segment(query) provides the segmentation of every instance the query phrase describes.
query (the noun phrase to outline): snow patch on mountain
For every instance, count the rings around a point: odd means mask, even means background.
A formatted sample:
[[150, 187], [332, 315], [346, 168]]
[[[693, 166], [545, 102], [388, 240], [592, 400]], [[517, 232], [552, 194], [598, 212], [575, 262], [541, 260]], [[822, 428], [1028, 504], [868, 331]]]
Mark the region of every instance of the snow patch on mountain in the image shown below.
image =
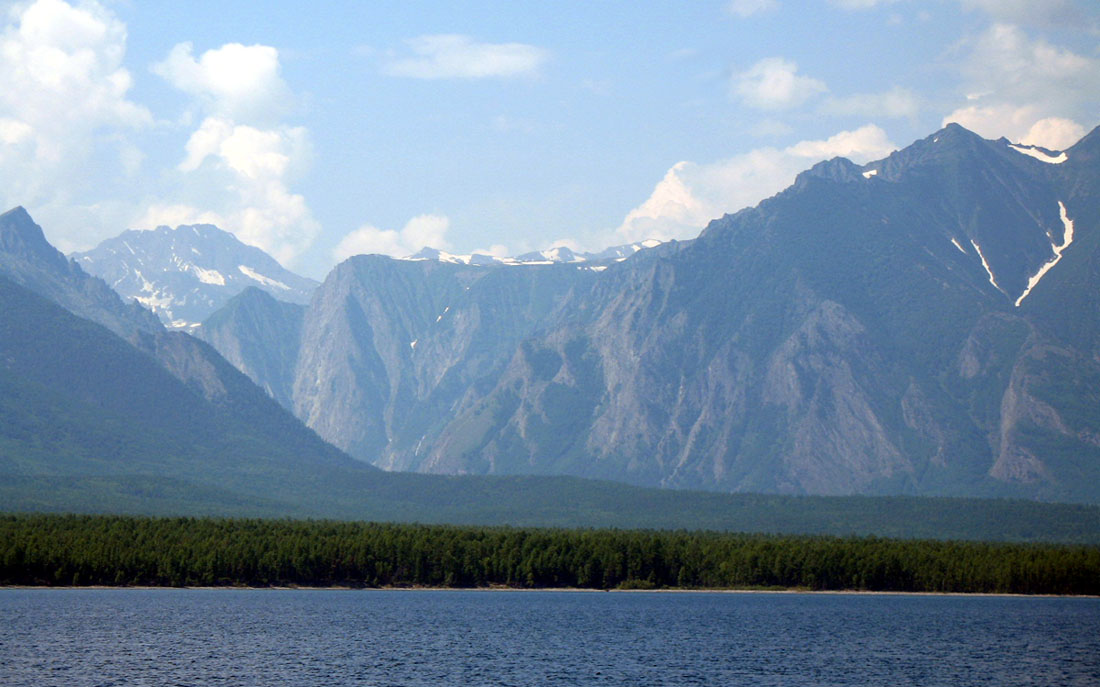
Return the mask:
[[482, 254], [454, 254], [437, 249], [426, 247], [414, 254], [399, 259], [410, 261], [434, 260], [442, 262], [471, 265], [529, 266], [563, 264], [578, 264], [602, 263], [604, 267], [611, 262], [619, 262], [642, 250], [662, 245], [662, 240], [648, 239], [640, 242], [616, 246], [597, 252], [576, 252], [565, 246], [556, 246], [545, 250], [526, 253], [512, 257], [500, 257]]
[[1009, 147], [1016, 151], [1029, 156], [1046, 163], [1051, 164], [1059, 164], [1064, 162], [1069, 158], [1065, 152], [1060, 152], [1056, 155], [1034, 146], [1027, 146], [1016, 144], [1009, 144]]
[[971, 244], [974, 248], [978, 255], [984, 268], [988, 275], [990, 283], [996, 288], [1004, 294], [1004, 290], [997, 284], [994, 274], [979, 245], [973, 240], [971, 240]]
[[217, 270], [205, 269], [193, 264], [187, 265], [196, 275], [200, 282], [213, 285], [224, 286], [226, 283], [225, 277]]
[[238, 269], [241, 273], [253, 280], [265, 286], [290, 291], [291, 287], [277, 280], [267, 277], [244, 265], [239, 265]]
[[1032, 290], [1040, 281], [1061, 259], [1064, 252], [1074, 240], [1074, 225], [1073, 220], [1069, 219], [1063, 202], [1058, 201], [1060, 216], [1064, 229], [1063, 241], [1060, 245], [1056, 244], [1052, 246], [1054, 257], [1040, 268], [1038, 272], [1029, 279], [1027, 287], [1015, 302], [1015, 306], [1019, 307]]

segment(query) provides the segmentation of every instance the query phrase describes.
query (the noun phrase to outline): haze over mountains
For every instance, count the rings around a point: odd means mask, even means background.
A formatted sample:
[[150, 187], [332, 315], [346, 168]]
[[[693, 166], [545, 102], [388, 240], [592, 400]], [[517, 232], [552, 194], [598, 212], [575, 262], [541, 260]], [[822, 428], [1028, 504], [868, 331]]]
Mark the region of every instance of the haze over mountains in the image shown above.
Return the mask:
[[[127, 233], [80, 257], [81, 264], [113, 277], [126, 296], [156, 304], [162, 317], [181, 326], [220, 300], [226, 303], [194, 332], [322, 438], [358, 459], [387, 469], [456, 474], [571, 475], [666, 487], [803, 494], [895, 494], [1009, 496], [1100, 502], [1100, 320], [1096, 224], [1100, 218], [1100, 133], [1094, 131], [1065, 152], [987, 141], [954, 124], [886, 158], [863, 166], [838, 158], [808, 169], [790, 188], [756, 207], [713, 221], [697, 239], [604, 255], [530, 255], [507, 261], [425, 252], [407, 260], [358, 255], [338, 265], [304, 303], [309, 285], [210, 226]], [[176, 378], [216, 400], [222, 388], [258, 403], [202, 344], [181, 333], [167, 333], [148, 311], [123, 301], [26, 230], [0, 232], [0, 272], [81, 316], [94, 319], [156, 358]], [[4, 227], [34, 225], [20, 210], [4, 215]]]

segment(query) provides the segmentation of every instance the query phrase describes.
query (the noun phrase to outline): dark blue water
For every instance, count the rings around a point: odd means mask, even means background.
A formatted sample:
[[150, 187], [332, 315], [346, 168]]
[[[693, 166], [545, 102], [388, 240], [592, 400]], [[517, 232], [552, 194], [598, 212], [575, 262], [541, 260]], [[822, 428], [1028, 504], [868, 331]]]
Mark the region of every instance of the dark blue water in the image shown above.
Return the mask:
[[1100, 599], [774, 594], [217, 590], [8, 590], [0, 590], [0, 686], [210, 685], [770, 685], [1100, 685]]

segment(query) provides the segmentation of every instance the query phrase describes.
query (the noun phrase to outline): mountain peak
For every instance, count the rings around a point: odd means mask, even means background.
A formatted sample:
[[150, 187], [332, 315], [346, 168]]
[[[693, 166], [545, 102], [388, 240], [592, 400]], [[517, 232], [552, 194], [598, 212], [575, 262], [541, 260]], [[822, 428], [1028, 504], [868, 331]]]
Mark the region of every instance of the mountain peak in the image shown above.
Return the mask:
[[17, 206], [0, 215], [0, 235], [7, 237], [18, 237], [24, 241], [33, 241], [37, 243], [47, 243], [41, 228], [36, 224], [24, 207]]
[[17, 256], [27, 257], [31, 256], [54, 263], [67, 263], [66, 259], [47, 241], [40, 226], [35, 223], [24, 207], [18, 206], [0, 215], [0, 251]]
[[955, 122], [949, 122], [941, 129], [924, 139], [939, 143], [984, 143], [987, 141], [983, 137]]
[[143, 304], [152, 310], [170, 327], [182, 329], [195, 327], [230, 298], [249, 286], [257, 286], [281, 301], [306, 303], [317, 283], [288, 271], [261, 249], [241, 242], [235, 235], [210, 224], [193, 224], [174, 227], [160, 226], [152, 230], [131, 230], [104, 241], [92, 250], [72, 256], [83, 268], [105, 280], [124, 297]]
[[809, 177], [817, 177], [839, 182], [854, 182], [862, 180], [861, 168], [847, 158], [835, 157], [816, 164], [808, 170], [799, 174], [796, 180], [796, 186], [804, 184]]
[[0, 215], [0, 222], [6, 223], [10, 221], [21, 222], [28, 222], [34, 224], [29, 214], [23, 206], [15, 206], [15, 207], [7, 211]]

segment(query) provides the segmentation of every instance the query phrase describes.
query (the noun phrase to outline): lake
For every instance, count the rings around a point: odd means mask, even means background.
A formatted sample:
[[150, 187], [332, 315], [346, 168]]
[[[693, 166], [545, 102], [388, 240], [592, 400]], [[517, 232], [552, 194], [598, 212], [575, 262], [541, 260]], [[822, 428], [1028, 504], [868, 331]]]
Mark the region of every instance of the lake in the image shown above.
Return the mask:
[[662, 685], [1100, 685], [1100, 599], [834, 594], [739, 593], [660, 593], [187, 589], [0, 589], [0, 685], [15, 686], [230, 685]]

